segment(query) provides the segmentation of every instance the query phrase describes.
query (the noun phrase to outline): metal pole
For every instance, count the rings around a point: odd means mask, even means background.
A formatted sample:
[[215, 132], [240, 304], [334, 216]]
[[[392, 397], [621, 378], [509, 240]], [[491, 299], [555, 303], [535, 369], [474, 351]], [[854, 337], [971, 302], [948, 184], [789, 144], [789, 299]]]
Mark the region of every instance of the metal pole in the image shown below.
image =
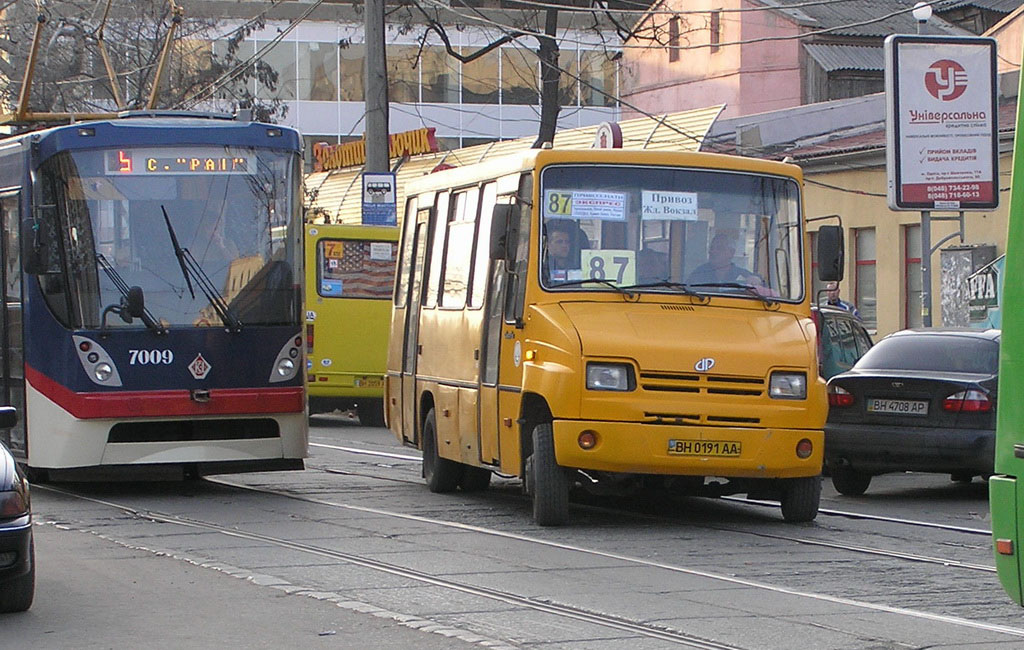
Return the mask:
[[922, 283], [921, 302], [922, 326], [927, 327], [932, 327], [932, 315], [931, 311], [932, 299], [932, 277], [930, 267], [930, 263], [932, 255], [930, 225], [931, 220], [929, 211], [921, 211], [921, 263]]
[[365, 93], [366, 128], [365, 134], [366, 160], [364, 171], [371, 172], [389, 172], [388, 81], [387, 77], [384, 20], [384, 0], [366, 0], [365, 25], [366, 56]]

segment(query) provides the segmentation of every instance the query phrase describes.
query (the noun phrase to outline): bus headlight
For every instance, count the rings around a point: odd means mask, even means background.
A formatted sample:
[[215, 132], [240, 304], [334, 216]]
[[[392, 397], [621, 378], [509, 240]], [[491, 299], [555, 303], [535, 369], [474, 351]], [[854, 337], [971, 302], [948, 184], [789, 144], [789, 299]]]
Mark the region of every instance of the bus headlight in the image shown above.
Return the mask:
[[805, 373], [785, 372], [773, 372], [770, 377], [769, 394], [772, 399], [806, 399], [807, 393], [807, 381]]
[[295, 374], [295, 364], [291, 359], [285, 358], [279, 360], [277, 367], [278, 374], [283, 377], [289, 377]]
[[611, 363], [588, 363], [586, 370], [586, 388], [590, 390], [609, 391], [631, 391], [635, 387], [635, 383], [631, 366], [627, 364]]
[[99, 382], [105, 382], [110, 378], [113, 373], [113, 368], [108, 362], [101, 362], [95, 366], [93, 370], [95, 378]]

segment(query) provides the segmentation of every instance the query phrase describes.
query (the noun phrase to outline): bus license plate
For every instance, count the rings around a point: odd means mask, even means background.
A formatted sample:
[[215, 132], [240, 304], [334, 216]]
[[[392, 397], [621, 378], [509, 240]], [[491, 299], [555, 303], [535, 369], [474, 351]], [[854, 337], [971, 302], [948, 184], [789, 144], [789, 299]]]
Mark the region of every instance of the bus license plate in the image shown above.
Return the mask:
[[928, 402], [919, 400], [905, 400], [874, 398], [868, 398], [866, 407], [868, 413], [879, 413], [924, 416], [928, 414]]
[[668, 455], [699, 456], [736, 457], [741, 456], [741, 443], [737, 441], [697, 440], [683, 440], [669, 439], [668, 444]]
[[361, 379], [356, 379], [354, 382], [355, 387], [366, 388], [379, 388], [383, 386], [383, 380], [379, 378], [369, 378], [365, 377]]

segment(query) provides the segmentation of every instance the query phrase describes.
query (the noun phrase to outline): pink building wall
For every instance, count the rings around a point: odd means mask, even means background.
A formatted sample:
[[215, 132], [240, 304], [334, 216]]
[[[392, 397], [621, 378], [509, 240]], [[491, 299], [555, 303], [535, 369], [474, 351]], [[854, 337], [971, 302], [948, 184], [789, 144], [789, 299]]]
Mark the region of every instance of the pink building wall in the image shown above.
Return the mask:
[[[712, 10], [764, 7], [739, 0], [697, 0], [687, 3], [682, 0], [668, 0], [653, 11], [708, 11], [679, 15], [684, 24], [681, 28], [679, 61], [670, 62], [668, 48], [641, 37], [628, 42], [624, 53], [620, 90], [623, 100], [647, 113], [661, 114], [725, 103], [724, 118], [801, 105], [801, 86], [799, 26], [778, 11], [721, 12], [720, 44], [751, 41], [741, 45], [721, 45], [714, 53], [708, 45], [710, 36], [709, 17]], [[661, 42], [668, 42], [667, 15], [655, 13], [646, 19], [646, 24], [657, 21]], [[623, 118], [627, 119], [641, 115], [623, 104]]]

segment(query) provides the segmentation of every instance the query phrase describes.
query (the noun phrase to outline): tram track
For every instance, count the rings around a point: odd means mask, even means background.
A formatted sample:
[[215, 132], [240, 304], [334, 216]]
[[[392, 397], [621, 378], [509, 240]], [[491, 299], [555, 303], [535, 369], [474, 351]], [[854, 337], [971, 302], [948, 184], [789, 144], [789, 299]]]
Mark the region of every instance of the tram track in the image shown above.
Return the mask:
[[[576, 508], [585, 508], [599, 512], [611, 512], [651, 520], [681, 523], [691, 527], [716, 530], [790, 542], [808, 546], [814, 546], [856, 553], [993, 574], [997, 572], [995, 566], [921, 554], [840, 542], [751, 530], [730, 526], [692, 523], [675, 518], [605, 506], [574, 504]], [[875, 521], [975, 535], [991, 535], [990, 531], [937, 523], [827, 509], [820, 509], [818, 514], [855, 520]], [[420, 461], [418, 456], [315, 443], [310, 445], [361, 455], [381, 457], [407, 461]], [[418, 481], [336, 469], [307, 464], [308, 468], [325, 472], [416, 485], [423, 484]], [[733, 497], [721, 497], [731, 502], [764, 507], [778, 508], [778, 504], [767, 501]]]

